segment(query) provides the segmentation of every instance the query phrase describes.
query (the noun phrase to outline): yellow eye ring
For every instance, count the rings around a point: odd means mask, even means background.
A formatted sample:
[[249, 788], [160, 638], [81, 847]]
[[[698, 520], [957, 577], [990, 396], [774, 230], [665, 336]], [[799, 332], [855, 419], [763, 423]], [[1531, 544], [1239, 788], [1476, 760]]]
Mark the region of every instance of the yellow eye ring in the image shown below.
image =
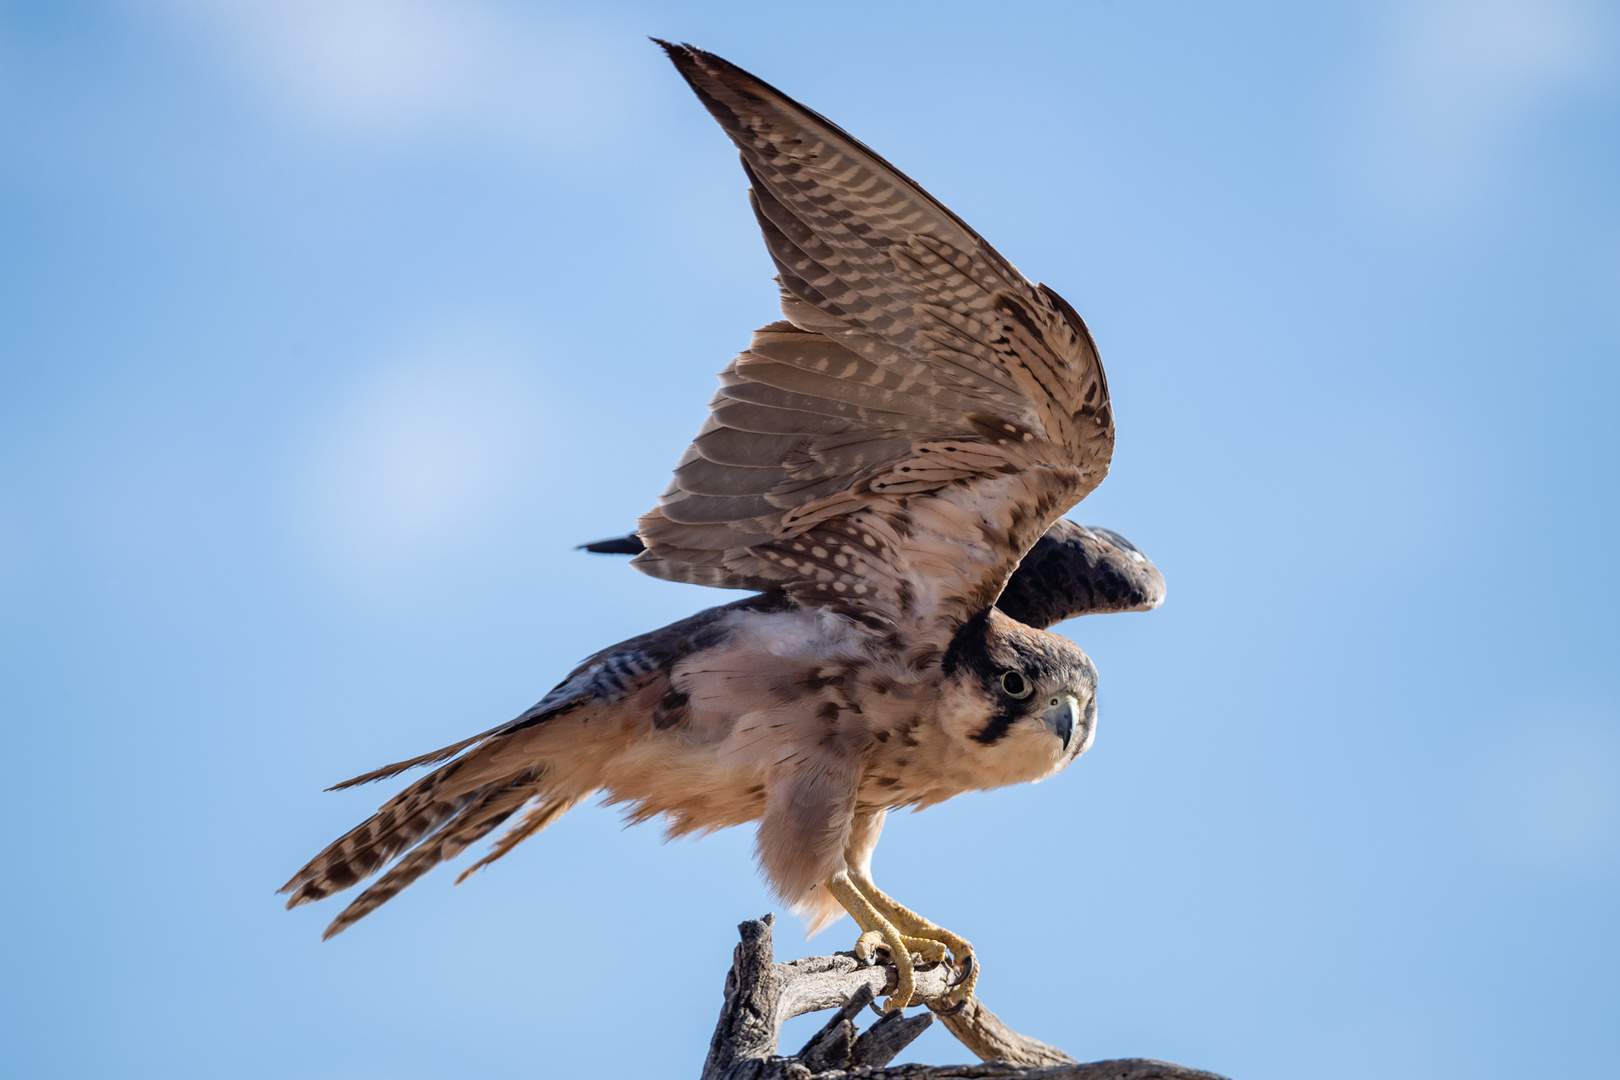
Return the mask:
[[1034, 687], [1022, 673], [1014, 669], [1010, 669], [1000, 675], [1000, 684], [1003, 692], [1015, 700], [1020, 700], [1030, 697], [1034, 691]]

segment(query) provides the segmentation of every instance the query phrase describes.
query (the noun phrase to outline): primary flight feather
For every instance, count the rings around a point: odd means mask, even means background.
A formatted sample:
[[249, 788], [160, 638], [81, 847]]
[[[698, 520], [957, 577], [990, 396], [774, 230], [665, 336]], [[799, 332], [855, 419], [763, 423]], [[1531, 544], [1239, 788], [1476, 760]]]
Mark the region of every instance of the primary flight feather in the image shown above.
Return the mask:
[[522, 716], [446, 748], [357, 777], [340, 788], [437, 765], [293, 875], [288, 907], [323, 898], [384, 870], [326, 929], [337, 934], [429, 870], [521, 814], [476, 867], [488, 864], [586, 798], [601, 792], [637, 822], [662, 815], [671, 836], [758, 821], [757, 859], [774, 892], [819, 927], [846, 910], [862, 928], [857, 954], [886, 949], [901, 975], [888, 1009], [910, 1004], [915, 960], [956, 964], [964, 1001], [978, 977], [970, 944], [889, 898], [872, 882], [870, 860], [888, 809], [928, 806], [964, 792], [1043, 778], [1067, 766], [1090, 745], [1096, 721], [1096, 669], [1078, 646], [1043, 628], [1076, 614], [1154, 608], [1163, 598], [1163, 578], [1123, 536], [1059, 520], [1106, 475], [1115, 437], [1106, 378], [1086, 324], [1055, 291], [1028, 281], [958, 217], [838, 126], [716, 55], [659, 43], [740, 152], [754, 210], [778, 272], [783, 320], [766, 325], [723, 373], [707, 419], [677, 465], [672, 483], [630, 538], [591, 547], [631, 553], [638, 570], [666, 579], [758, 592], [596, 653]]

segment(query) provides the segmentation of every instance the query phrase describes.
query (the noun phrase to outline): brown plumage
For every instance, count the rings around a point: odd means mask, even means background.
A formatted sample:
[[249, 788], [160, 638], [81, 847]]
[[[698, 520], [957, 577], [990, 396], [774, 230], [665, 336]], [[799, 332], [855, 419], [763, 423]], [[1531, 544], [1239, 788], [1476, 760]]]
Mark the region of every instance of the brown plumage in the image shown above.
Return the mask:
[[[1152, 610], [1161, 604], [1166, 593], [1163, 576], [1143, 552], [1118, 532], [1058, 519], [1023, 557], [994, 606], [1017, 621], [1042, 630], [1079, 615]], [[580, 549], [603, 554], [638, 555], [647, 549], [638, 533], [579, 545]]]
[[[956, 959], [969, 994], [975, 973], [967, 943], [897, 904], [871, 884], [870, 857], [888, 809], [935, 804], [963, 792], [1042, 778], [1067, 766], [1089, 745], [1096, 718], [1096, 670], [1073, 643], [1008, 615], [1044, 625], [1085, 611], [1151, 608], [1163, 597], [1162, 577], [1124, 539], [1057, 520], [1103, 479], [1114, 443], [1106, 378], [1084, 322], [1052, 289], [1031, 284], [948, 209], [839, 128], [727, 62], [691, 47], [664, 45], [671, 59], [739, 149], [767, 246], [778, 268], [785, 320], [767, 325], [724, 371], [709, 415], [656, 507], [640, 520], [636, 568], [657, 577], [761, 592], [596, 653], [522, 717], [445, 749], [355, 778], [352, 785], [436, 765], [303, 868], [284, 886], [291, 906], [326, 897], [394, 864], [329, 926], [335, 934], [524, 809], [526, 813], [475, 868], [495, 860], [581, 800], [600, 792], [637, 822], [662, 815], [672, 836], [758, 821], [758, 862], [775, 892], [818, 927], [847, 909], [865, 930], [860, 949], [888, 948], [903, 974], [892, 1008], [910, 1000], [910, 953]], [[1022, 583], [997, 602], [1037, 541]]]

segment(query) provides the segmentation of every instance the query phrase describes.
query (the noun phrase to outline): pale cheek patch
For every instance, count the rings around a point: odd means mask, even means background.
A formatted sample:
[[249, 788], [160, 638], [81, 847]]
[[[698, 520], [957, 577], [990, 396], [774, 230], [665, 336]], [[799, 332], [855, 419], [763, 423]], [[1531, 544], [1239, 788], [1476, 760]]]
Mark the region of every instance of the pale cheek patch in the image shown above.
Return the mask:
[[1022, 720], [1015, 724], [1006, 737], [986, 749], [984, 765], [987, 778], [994, 778], [988, 786], [1000, 786], [1024, 782], [1036, 782], [1060, 771], [1068, 763], [1061, 742], [1037, 722]]

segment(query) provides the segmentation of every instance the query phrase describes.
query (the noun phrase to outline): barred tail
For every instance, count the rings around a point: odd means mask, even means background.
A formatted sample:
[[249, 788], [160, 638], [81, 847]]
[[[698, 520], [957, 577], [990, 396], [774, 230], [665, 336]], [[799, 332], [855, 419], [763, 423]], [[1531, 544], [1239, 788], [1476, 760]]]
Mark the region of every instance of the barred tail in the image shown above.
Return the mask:
[[503, 725], [430, 753], [380, 768], [335, 786], [345, 788], [393, 776], [417, 766], [438, 767], [385, 802], [375, 814], [325, 848], [282, 886], [289, 908], [322, 899], [387, 869], [381, 878], [359, 895], [324, 931], [328, 939], [371, 912], [441, 862], [457, 856], [530, 804], [528, 812], [460, 879], [498, 859], [559, 817], [590, 792], [582, 790], [582, 777], [557, 774], [541, 748], [551, 736], [537, 737], [536, 727], [579, 709], [608, 710], [627, 702], [656, 701], [667, 690], [668, 664], [688, 651], [699, 634], [713, 644], [713, 625], [730, 607], [714, 609], [593, 655], [533, 707]]
[[520, 775], [504, 785], [481, 788], [466, 799], [461, 810], [441, 827], [428, 835], [376, 882], [359, 895], [329, 925], [323, 933], [323, 940], [330, 938], [373, 911], [442, 861], [455, 858], [469, 845], [481, 839], [506, 820], [539, 792], [545, 769], [536, 769]]
[[455, 856], [505, 821], [532, 799], [542, 799], [535, 811], [552, 806], [549, 816], [535, 825], [533, 812], [516, 831], [523, 836], [504, 838], [485, 865], [573, 805], [545, 800], [545, 762], [534, 762], [514, 772], [511, 762], [498, 761], [510, 735], [579, 706], [579, 701], [569, 701], [531, 711], [506, 725], [416, 759], [380, 769], [336, 786], [340, 788], [389, 776], [418, 765], [434, 763], [452, 755], [461, 754], [389, 799], [375, 814], [326, 847], [277, 890], [289, 895], [287, 908], [319, 900], [357, 884], [399, 858], [383, 877], [358, 897], [327, 928], [324, 937], [331, 937], [385, 902], [438, 863]]

